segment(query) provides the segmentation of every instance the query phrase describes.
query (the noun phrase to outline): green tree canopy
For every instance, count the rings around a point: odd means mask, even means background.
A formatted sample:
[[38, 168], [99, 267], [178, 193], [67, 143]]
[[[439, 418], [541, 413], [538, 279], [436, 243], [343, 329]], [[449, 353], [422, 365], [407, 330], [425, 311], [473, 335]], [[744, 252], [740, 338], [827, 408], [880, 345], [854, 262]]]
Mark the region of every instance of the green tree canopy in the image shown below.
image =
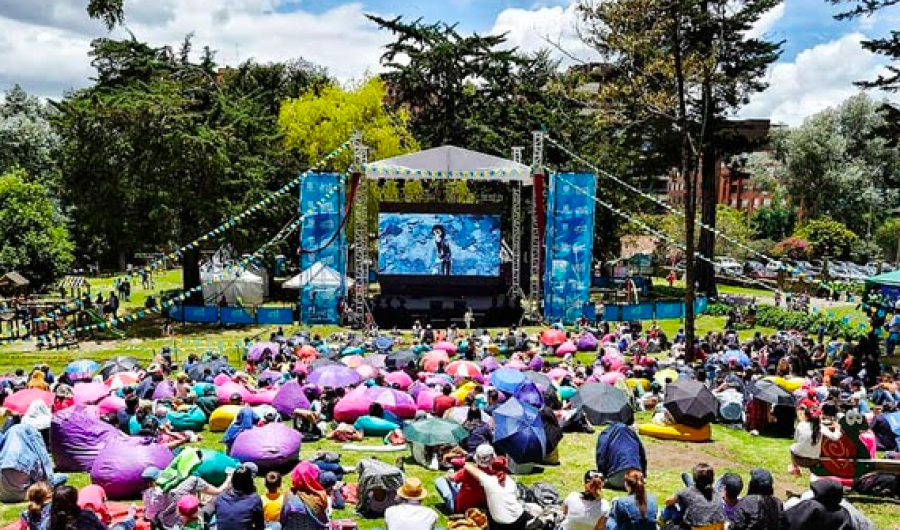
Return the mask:
[[0, 104], [0, 174], [19, 168], [24, 170], [23, 175], [53, 187], [58, 183], [58, 168], [55, 156], [59, 142], [59, 138], [53, 129], [50, 120], [55, 111], [36, 97], [28, 95], [20, 86], [16, 85], [5, 93], [4, 99]]
[[73, 260], [73, 246], [64, 222], [55, 211], [47, 187], [37, 182], [31, 182], [22, 169], [0, 175], [0, 242], [0, 272], [18, 271], [27, 277], [37, 290], [48, 286], [67, 271]]
[[826, 217], [810, 221], [796, 231], [795, 236], [812, 244], [812, 255], [819, 257], [829, 256], [834, 258], [847, 259], [858, 238], [856, 234], [847, 228], [844, 224]]

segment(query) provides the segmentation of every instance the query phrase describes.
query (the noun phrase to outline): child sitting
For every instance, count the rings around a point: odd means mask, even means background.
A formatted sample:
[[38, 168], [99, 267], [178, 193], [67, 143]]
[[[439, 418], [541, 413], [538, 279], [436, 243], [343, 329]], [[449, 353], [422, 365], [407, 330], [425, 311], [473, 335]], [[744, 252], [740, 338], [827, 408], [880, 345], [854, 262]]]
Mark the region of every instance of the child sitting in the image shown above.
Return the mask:
[[262, 497], [262, 501], [264, 520], [267, 529], [276, 529], [280, 528], [280, 519], [284, 499], [284, 495], [280, 490], [282, 483], [282, 477], [280, 473], [273, 471], [266, 475], [265, 480], [266, 494]]

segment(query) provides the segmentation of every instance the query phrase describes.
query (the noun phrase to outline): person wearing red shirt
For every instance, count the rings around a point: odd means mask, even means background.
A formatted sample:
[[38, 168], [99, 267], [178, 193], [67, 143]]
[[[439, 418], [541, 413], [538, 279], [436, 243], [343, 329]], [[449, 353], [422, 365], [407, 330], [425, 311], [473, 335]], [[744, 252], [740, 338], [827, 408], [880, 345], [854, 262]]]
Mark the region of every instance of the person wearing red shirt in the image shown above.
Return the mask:
[[433, 412], [436, 417], [441, 418], [443, 417], [447, 410], [456, 406], [456, 399], [450, 395], [453, 389], [448, 385], [444, 385], [442, 389], [442, 395], [435, 398], [433, 404]]
[[[458, 471], [448, 473], [448, 475], [435, 480], [435, 486], [451, 513], [464, 514], [469, 508], [478, 508], [486, 511], [487, 503], [484, 490], [478, 480], [462, 467]], [[496, 455], [492, 446], [488, 444], [482, 444], [476, 450], [474, 458], [475, 463], [482, 472], [492, 474], [492, 464]]]

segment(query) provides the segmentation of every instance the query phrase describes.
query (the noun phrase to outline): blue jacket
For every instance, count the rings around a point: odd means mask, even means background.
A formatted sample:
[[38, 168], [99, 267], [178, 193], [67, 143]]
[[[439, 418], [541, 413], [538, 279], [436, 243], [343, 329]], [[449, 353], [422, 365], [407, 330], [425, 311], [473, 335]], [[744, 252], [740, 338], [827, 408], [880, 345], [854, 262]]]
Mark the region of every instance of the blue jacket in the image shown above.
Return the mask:
[[635, 431], [622, 423], [617, 422], [612, 424], [598, 436], [596, 459], [597, 469], [607, 477], [622, 471], [633, 469], [639, 469], [646, 475], [647, 465], [646, 452]]

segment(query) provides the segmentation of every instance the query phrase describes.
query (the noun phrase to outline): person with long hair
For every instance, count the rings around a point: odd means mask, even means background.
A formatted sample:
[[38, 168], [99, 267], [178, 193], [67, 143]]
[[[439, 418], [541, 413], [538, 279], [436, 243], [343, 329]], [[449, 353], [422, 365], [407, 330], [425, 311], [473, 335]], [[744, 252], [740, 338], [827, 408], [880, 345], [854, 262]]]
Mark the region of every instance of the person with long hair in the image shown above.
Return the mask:
[[80, 508], [78, 502], [78, 490], [71, 486], [59, 486], [54, 490], [52, 500], [50, 513], [49, 530], [107, 530], [106, 525], [102, 523], [96, 514], [92, 511]]
[[657, 520], [658, 508], [657, 498], [646, 491], [645, 477], [640, 470], [631, 470], [624, 475], [624, 483], [628, 496], [620, 497], [613, 500], [606, 526], [606, 530], [658, 530]]
[[737, 508], [731, 530], [779, 530], [781, 522], [783, 507], [781, 500], [774, 496], [773, 477], [769, 471], [761, 469], [755, 469], [751, 471], [747, 495], [738, 502]]
[[329, 528], [330, 522], [328, 511], [328, 493], [319, 481], [319, 467], [309, 462], [305, 461], [299, 463], [291, 473], [291, 493], [285, 495], [283, 502], [280, 521], [282, 530], [320, 530]]
[[794, 442], [790, 447], [792, 464], [790, 470], [795, 476], [800, 476], [802, 467], [811, 467], [817, 463], [821, 454], [821, 449], [823, 437], [833, 441], [838, 441], [842, 435], [839, 427], [836, 423], [827, 425], [822, 424], [820, 410], [816, 408], [801, 408], [797, 410], [800, 417], [795, 429]]
[[466, 473], [476, 478], [483, 488], [485, 493], [489, 522], [489, 527], [493, 530], [520, 530], [526, 526], [528, 515], [518, 497], [518, 487], [513, 478], [508, 475], [507, 461], [505, 457], [496, 457], [491, 466], [491, 472], [487, 473], [472, 463], [467, 463], [464, 468]]
[[559, 526], [559, 530], [603, 530], [606, 526], [610, 507], [609, 502], [602, 497], [604, 479], [601, 472], [594, 470], [588, 470], [584, 476], [584, 491], [570, 493], [564, 500], [562, 506], [563, 519]]
[[39, 530], [45, 528], [50, 518], [50, 511], [51, 507], [50, 503], [53, 493], [48, 482], [39, 482], [30, 486], [26, 492], [25, 500], [28, 504], [27, 508], [22, 514], [20, 520], [20, 530]]
[[215, 510], [218, 530], [264, 530], [265, 525], [261, 498], [257, 494], [253, 480], [257, 470], [256, 464], [243, 463], [232, 474], [230, 487], [215, 499]]
[[692, 470], [692, 484], [666, 500], [667, 507], [677, 507], [680, 517], [680, 527], [684, 530], [693, 530], [699, 528], [706, 530], [723, 530], [726, 520], [721, 500], [714, 492], [715, 473], [713, 468], [707, 463], [698, 463]]

